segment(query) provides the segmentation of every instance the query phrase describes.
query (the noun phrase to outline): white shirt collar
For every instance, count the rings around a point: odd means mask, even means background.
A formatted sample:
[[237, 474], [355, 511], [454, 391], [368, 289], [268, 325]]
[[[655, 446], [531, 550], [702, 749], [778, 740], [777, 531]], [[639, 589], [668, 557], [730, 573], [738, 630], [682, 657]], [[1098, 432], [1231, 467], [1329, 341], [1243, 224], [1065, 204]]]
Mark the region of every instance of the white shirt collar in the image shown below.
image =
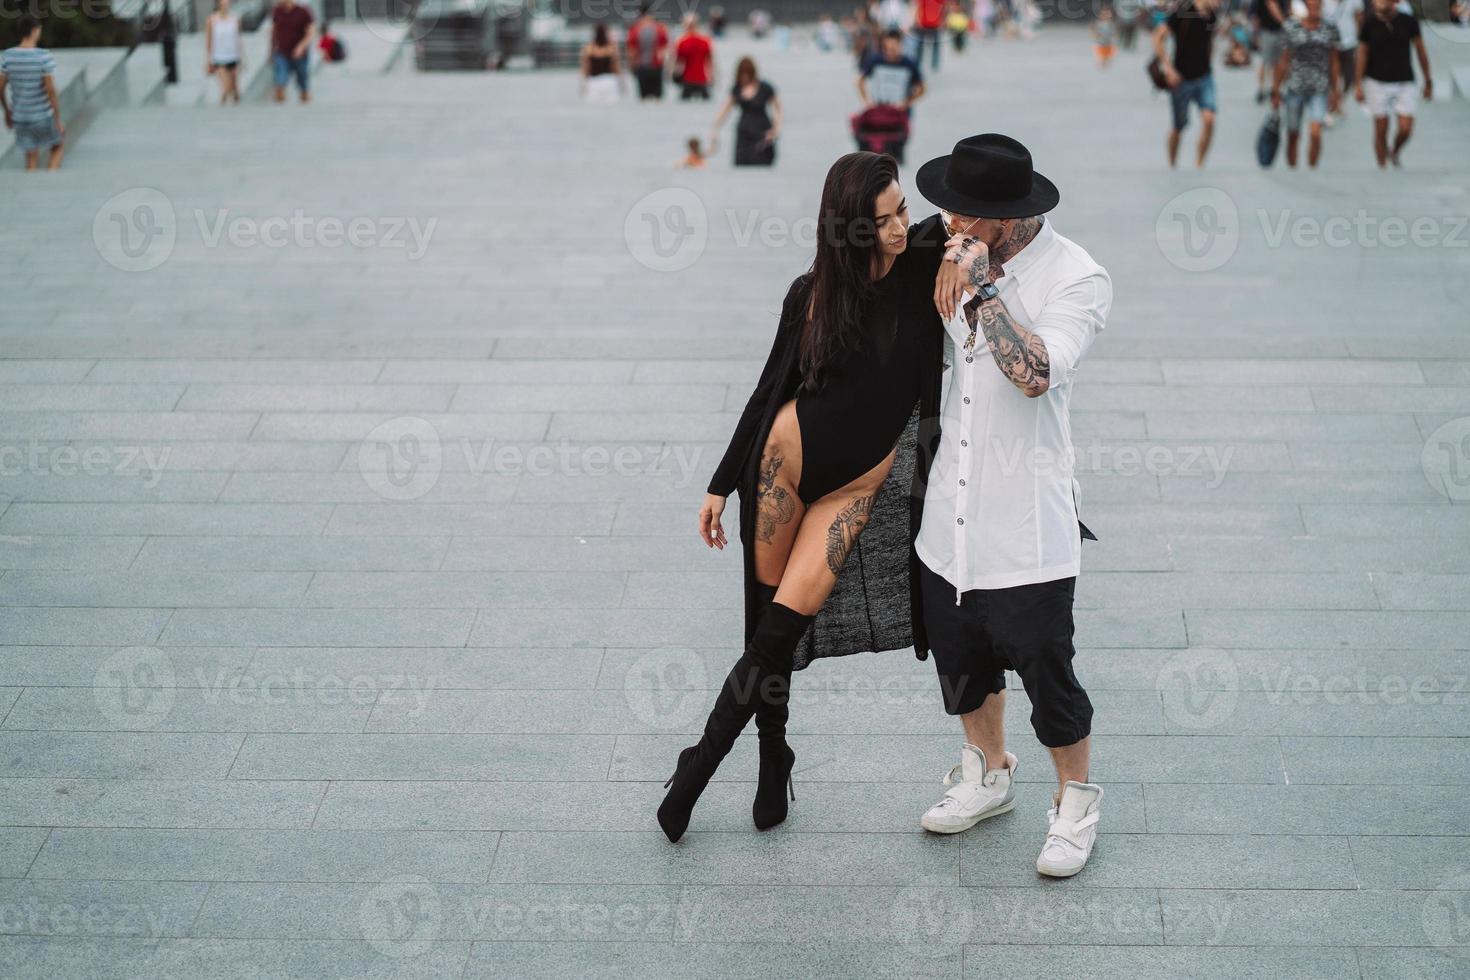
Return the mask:
[[1004, 278], [1023, 274], [1043, 258], [1055, 242], [1056, 236], [1050, 221], [1043, 218], [1041, 227], [1035, 238], [1013, 257], [1003, 263]]

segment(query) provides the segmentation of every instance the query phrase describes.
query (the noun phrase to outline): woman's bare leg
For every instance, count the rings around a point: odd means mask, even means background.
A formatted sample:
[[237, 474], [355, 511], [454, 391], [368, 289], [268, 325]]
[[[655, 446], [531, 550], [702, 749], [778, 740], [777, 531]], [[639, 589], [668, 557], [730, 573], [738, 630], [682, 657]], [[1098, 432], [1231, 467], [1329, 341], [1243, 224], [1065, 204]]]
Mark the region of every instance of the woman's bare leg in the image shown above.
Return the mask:
[[791, 550], [806, 509], [797, 494], [802, 468], [802, 451], [800, 433], [795, 411], [795, 401], [790, 401], [778, 411], [762, 455], [757, 486], [754, 565], [757, 581], [768, 586], [778, 585], [782, 579]]
[[815, 616], [835, 586], [837, 576], [869, 519], [876, 496], [892, 466], [895, 454], [891, 452], [882, 462], [852, 482], [812, 503], [800, 523], [779, 586], [776, 601], [802, 614]]

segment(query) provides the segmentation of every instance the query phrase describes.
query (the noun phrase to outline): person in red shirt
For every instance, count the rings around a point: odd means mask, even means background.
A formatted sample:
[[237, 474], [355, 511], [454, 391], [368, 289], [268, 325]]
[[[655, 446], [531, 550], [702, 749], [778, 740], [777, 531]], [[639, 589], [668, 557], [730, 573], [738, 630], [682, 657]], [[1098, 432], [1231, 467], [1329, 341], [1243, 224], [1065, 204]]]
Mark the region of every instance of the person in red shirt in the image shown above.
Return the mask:
[[663, 65], [668, 42], [668, 35], [665, 27], [652, 17], [650, 4], [645, 3], [640, 6], [639, 17], [632, 23], [627, 36], [627, 47], [628, 55], [638, 86], [640, 99], [663, 99]]
[[309, 101], [309, 52], [316, 30], [310, 9], [291, 0], [279, 0], [272, 12], [271, 40], [274, 98], [277, 103], [285, 101], [287, 82], [294, 76], [302, 104]]
[[917, 49], [915, 53], [915, 63], [922, 65], [925, 45], [932, 46], [931, 66], [936, 72], [940, 65], [940, 51], [942, 44], [941, 32], [947, 4], [946, 0], [918, 0], [914, 5], [913, 33], [917, 41]]
[[689, 12], [684, 19], [684, 32], [675, 48], [675, 78], [681, 86], [681, 101], [694, 99], [709, 101], [712, 78], [713, 48], [711, 39], [700, 31], [698, 15]]

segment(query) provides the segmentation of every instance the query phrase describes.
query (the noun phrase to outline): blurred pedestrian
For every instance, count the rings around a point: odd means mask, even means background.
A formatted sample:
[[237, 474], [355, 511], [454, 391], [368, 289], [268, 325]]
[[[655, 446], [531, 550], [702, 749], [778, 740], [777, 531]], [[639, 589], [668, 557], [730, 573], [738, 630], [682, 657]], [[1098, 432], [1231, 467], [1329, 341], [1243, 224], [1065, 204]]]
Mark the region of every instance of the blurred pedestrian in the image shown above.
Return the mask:
[[880, 104], [900, 107], [907, 111], [925, 93], [926, 89], [920, 68], [916, 61], [904, 53], [904, 38], [899, 30], [890, 30], [883, 36], [881, 54], [870, 57], [862, 67], [857, 82], [858, 91], [865, 108]]
[[650, 3], [642, 3], [638, 16], [630, 27], [627, 36], [628, 57], [637, 83], [639, 100], [661, 100], [663, 95], [663, 80], [664, 60], [668, 43], [667, 29], [652, 16]]
[[[1356, 67], [1358, 39], [1364, 15], [1364, 0], [1327, 0], [1324, 6], [1324, 17], [1337, 27], [1339, 39], [1336, 55], [1339, 62], [1339, 75], [1342, 93], [1351, 93], [1356, 83]], [[1330, 110], [1325, 122], [1329, 128], [1339, 119], [1339, 113]]]
[[700, 31], [698, 16], [692, 12], [684, 17], [684, 31], [675, 48], [674, 76], [681, 89], [681, 102], [694, 99], [709, 101], [712, 78], [713, 48], [711, 39]]
[[1124, 51], [1131, 51], [1135, 44], [1138, 26], [1144, 13], [1144, 5], [1142, 0], [1115, 0], [1113, 4], [1120, 46]]
[[582, 49], [580, 60], [581, 88], [584, 99], [593, 105], [611, 105], [618, 102], [623, 85], [622, 81], [620, 55], [616, 44], [612, 43], [606, 24], [598, 24], [594, 29], [593, 39]]
[[1111, 7], [1103, 6], [1098, 11], [1091, 28], [1095, 55], [1100, 68], [1107, 68], [1115, 52], [1116, 25]]
[[1257, 103], [1265, 103], [1272, 73], [1279, 62], [1282, 51], [1282, 39], [1281, 30], [1290, 8], [1290, 0], [1251, 0], [1250, 13], [1252, 24], [1256, 32], [1256, 46], [1261, 59], [1258, 71]]
[[59, 170], [63, 159], [65, 126], [61, 118], [58, 92], [54, 80], [56, 65], [52, 52], [39, 46], [42, 30], [40, 22], [32, 16], [22, 16], [17, 23], [18, 45], [0, 53], [0, 106], [3, 110], [6, 128], [14, 131], [16, 146], [23, 151], [26, 171], [38, 170], [41, 149], [48, 149], [47, 170]]
[[[1212, 44], [1217, 30], [1217, 0], [1185, 0], [1155, 28], [1153, 39], [1156, 55], [1171, 93], [1171, 126], [1167, 140], [1167, 154], [1170, 167], [1175, 166], [1182, 133], [1188, 122], [1190, 103], [1199, 108], [1202, 128], [1197, 150], [1197, 167], [1203, 167], [1211, 143], [1217, 108], [1215, 85], [1211, 69]], [[1166, 41], [1173, 37], [1172, 57], [1167, 50]]]
[[743, 57], [737, 66], [734, 84], [727, 98], [718, 110], [709, 141], [709, 152], [713, 153], [718, 144], [718, 133], [728, 115], [737, 105], [740, 111], [736, 126], [734, 166], [772, 166], [775, 160], [775, 143], [779, 136], [782, 119], [782, 107], [774, 88], [760, 77], [752, 58]]
[[[1373, 0], [1372, 13], [1364, 19], [1360, 32], [1355, 91], [1356, 100], [1366, 104], [1374, 122], [1374, 152], [1380, 169], [1390, 163], [1400, 166], [1400, 153], [1412, 134], [1416, 107], [1416, 90], [1410, 52], [1412, 48], [1417, 55], [1423, 78], [1423, 98], [1432, 99], [1432, 81], [1429, 62], [1418, 21], [1413, 15], [1398, 9], [1394, 0]], [[1389, 115], [1397, 118], [1397, 127], [1391, 146], [1388, 140]]]
[[1337, 111], [1340, 96], [1337, 27], [1322, 17], [1322, 0], [1305, 0], [1306, 11], [1303, 17], [1289, 19], [1283, 26], [1283, 54], [1275, 69], [1272, 96], [1273, 109], [1280, 109], [1283, 103], [1282, 88], [1285, 81], [1286, 160], [1289, 167], [1296, 167], [1300, 134], [1304, 117], [1309, 129], [1308, 165], [1315, 169], [1320, 159], [1323, 125], [1328, 113]]
[[206, 73], [215, 75], [220, 87], [221, 104], [239, 103], [238, 78], [243, 66], [243, 53], [240, 41], [240, 18], [231, 10], [231, 0], [217, 0], [216, 8], [206, 22], [205, 37], [205, 63]]
[[309, 82], [309, 53], [316, 30], [313, 16], [308, 8], [291, 0], [278, 0], [272, 12], [271, 40], [274, 98], [277, 103], [285, 101], [288, 82], [294, 77], [299, 93], [300, 102], [304, 104], [310, 101]]
[[946, 0], [915, 0], [912, 24], [912, 31], [916, 41], [915, 61], [921, 65], [924, 60], [924, 52], [927, 46], [931, 51], [930, 66], [933, 71], [938, 71], [940, 64], [940, 50], [942, 46], [942, 38], [941, 29], [944, 23], [946, 7]]

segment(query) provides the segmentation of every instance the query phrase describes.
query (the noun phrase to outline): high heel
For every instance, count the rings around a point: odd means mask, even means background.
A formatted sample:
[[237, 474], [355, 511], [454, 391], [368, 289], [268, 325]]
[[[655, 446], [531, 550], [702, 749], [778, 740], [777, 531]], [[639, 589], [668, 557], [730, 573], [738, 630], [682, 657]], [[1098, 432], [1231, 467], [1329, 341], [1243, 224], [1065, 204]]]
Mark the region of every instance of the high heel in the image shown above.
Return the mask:
[[756, 794], [752, 807], [752, 815], [756, 827], [761, 830], [769, 829], [782, 823], [788, 815], [788, 792], [791, 800], [795, 799], [792, 773], [794, 768], [795, 753], [783, 739], [779, 741], [762, 739], [760, 745], [760, 769]]
[[663, 785], [667, 790], [678, 780], [681, 785], [676, 789], [671, 789], [659, 807], [657, 813], [658, 822], [671, 842], [679, 842], [687, 828], [694, 804], [713, 774], [713, 766], [701, 781], [693, 771], [695, 758], [699, 749], [699, 744], [683, 749], [679, 755], [675, 771]]
[[[745, 651], [730, 672], [721, 688], [698, 743], [681, 751], [674, 773], [666, 783], [667, 793], [657, 812], [657, 820], [670, 841], [678, 842], [687, 830], [693, 808], [737, 738], [755, 712], [768, 678], [780, 675], [782, 666], [789, 672], [792, 653], [813, 619], [777, 603], [773, 603], [764, 613]], [[785, 770], [787, 777], [794, 759], [794, 752]]]

